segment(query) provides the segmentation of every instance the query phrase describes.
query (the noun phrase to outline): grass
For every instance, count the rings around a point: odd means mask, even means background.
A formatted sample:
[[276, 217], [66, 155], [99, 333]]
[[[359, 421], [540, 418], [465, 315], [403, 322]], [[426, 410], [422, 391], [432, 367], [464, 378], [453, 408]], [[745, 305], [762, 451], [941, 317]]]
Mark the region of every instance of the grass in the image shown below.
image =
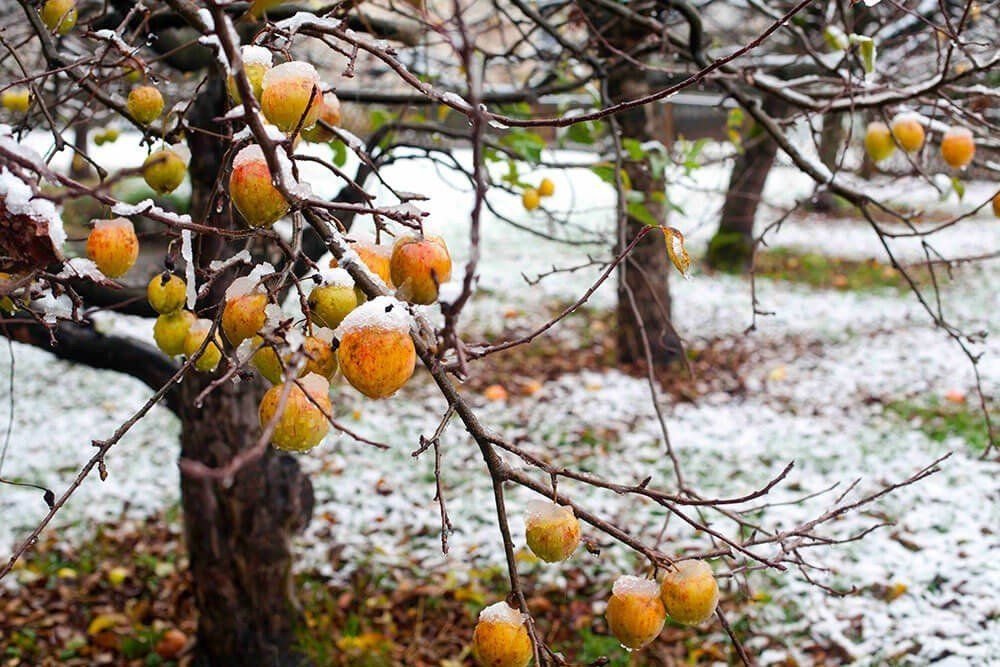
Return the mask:
[[[758, 251], [755, 261], [755, 276], [802, 284], [821, 289], [834, 289], [848, 291], [864, 291], [886, 289], [907, 290], [909, 286], [901, 272], [892, 266], [873, 259], [865, 260], [853, 260], [829, 256], [813, 252], [802, 252], [781, 246], [770, 249]], [[919, 284], [930, 276], [924, 266], [907, 267], [907, 272]]]
[[[931, 400], [927, 401], [918, 401], [906, 399], [889, 402], [885, 406], [887, 411], [918, 428], [933, 441], [943, 443], [952, 438], [961, 438], [975, 451], [984, 451], [989, 441], [986, 419], [977, 402]], [[996, 403], [987, 403], [988, 409], [995, 423]]]

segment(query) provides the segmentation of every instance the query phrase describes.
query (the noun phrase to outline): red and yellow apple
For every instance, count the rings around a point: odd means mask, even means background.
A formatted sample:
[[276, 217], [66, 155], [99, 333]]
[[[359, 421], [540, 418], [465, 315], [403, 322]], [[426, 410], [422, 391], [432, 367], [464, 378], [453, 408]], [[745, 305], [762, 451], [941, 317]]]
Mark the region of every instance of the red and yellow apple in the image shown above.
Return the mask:
[[242, 149], [233, 160], [233, 167], [229, 181], [230, 195], [234, 204], [249, 226], [254, 227], [268, 227], [287, 213], [290, 205], [273, 183], [271, 173], [261, 148], [257, 145], [251, 145]]
[[660, 633], [665, 623], [666, 613], [660, 597], [660, 591], [655, 581], [629, 575], [621, 575], [614, 584], [612, 594], [608, 602], [605, 614], [610, 631], [624, 647], [634, 650], [642, 648], [654, 640]]
[[132, 222], [124, 217], [115, 219], [94, 221], [94, 229], [90, 232], [86, 245], [87, 255], [104, 275], [113, 278], [121, 277], [133, 266], [138, 256], [139, 244]]
[[263, 77], [260, 102], [262, 111], [267, 120], [283, 132], [293, 132], [296, 128], [305, 129], [314, 125], [319, 115], [323, 97], [318, 85], [319, 77], [315, 69], [311, 64], [300, 61], [291, 61], [269, 68]]
[[[329, 395], [329, 382], [318, 374], [311, 373], [292, 383], [290, 387], [285, 384], [276, 384], [266, 392], [259, 406], [259, 420], [263, 429], [278, 415], [271, 438], [271, 442], [276, 449], [300, 452], [311, 449], [321, 442], [329, 430], [328, 415], [333, 411]], [[283, 406], [281, 406], [281, 397], [287, 390], [287, 398]], [[279, 414], [279, 406], [283, 408]]]
[[581, 541], [580, 523], [574, 514], [572, 508], [547, 501], [532, 501], [527, 507], [526, 528], [526, 539], [529, 549], [540, 559], [547, 562], [557, 562], [566, 560], [571, 556]]
[[667, 613], [674, 621], [687, 625], [698, 625], [709, 619], [715, 612], [719, 598], [719, 588], [711, 568], [706, 562], [699, 560], [683, 560], [675, 563], [672, 569], [667, 572], [662, 580], [660, 590], [661, 598]]
[[402, 304], [389, 297], [378, 297], [354, 309], [343, 321], [335, 332], [339, 342], [337, 354], [341, 371], [350, 384], [364, 395], [376, 399], [390, 396], [403, 386], [414, 372], [416, 357], [415, 349], [409, 332], [410, 319]]
[[395, 242], [390, 260], [390, 273], [393, 283], [408, 301], [418, 304], [430, 304], [436, 302], [438, 295], [438, 287], [451, 279], [452, 262], [444, 240], [439, 237], [402, 236]]
[[[317, 120], [333, 127], [339, 127], [341, 120], [341, 110], [339, 100], [334, 92], [328, 92], [323, 95], [321, 109]], [[302, 131], [302, 137], [307, 141], [313, 143], [324, 143], [332, 141], [336, 136], [332, 131], [323, 126], [319, 121], [314, 126]]]

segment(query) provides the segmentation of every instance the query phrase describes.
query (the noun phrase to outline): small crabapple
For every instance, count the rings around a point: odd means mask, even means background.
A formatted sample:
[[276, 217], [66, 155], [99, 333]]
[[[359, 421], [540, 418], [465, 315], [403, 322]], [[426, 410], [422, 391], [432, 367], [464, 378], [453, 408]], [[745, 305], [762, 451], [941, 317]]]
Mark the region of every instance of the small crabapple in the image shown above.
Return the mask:
[[445, 242], [439, 237], [419, 237], [410, 235], [399, 237], [394, 245], [390, 261], [390, 274], [393, 282], [409, 302], [420, 304], [430, 304], [436, 302], [438, 295], [438, 287], [451, 279], [452, 262]]
[[267, 318], [265, 310], [268, 302], [267, 294], [259, 288], [259, 284], [248, 276], [233, 281], [226, 293], [226, 300], [221, 320], [221, 327], [226, 338], [234, 347], [239, 345], [242, 341], [255, 335], [264, 325]]
[[[190, 327], [185, 338], [183, 353], [189, 358], [194, 358], [208, 337], [212, 327], [212, 321], [207, 319], [197, 319]], [[195, 361], [194, 366], [196, 370], [203, 372], [212, 372], [217, 366], [222, 357], [221, 342], [217, 334], [207, 344], [199, 357]]]
[[401, 304], [390, 297], [382, 296], [361, 305], [347, 315], [335, 332], [340, 342], [337, 352], [340, 369], [350, 384], [369, 398], [382, 398], [390, 396], [403, 386], [414, 372], [416, 357], [415, 349], [409, 333], [409, 318]]
[[259, 336], [254, 336], [252, 340], [252, 344], [255, 350], [251, 359], [251, 362], [261, 375], [273, 384], [277, 384], [282, 381], [283, 373], [283, 364], [273, 346], [264, 344], [263, 338]]
[[165, 660], [173, 660], [179, 657], [186, 647], [188, 642], [188, 638], [186, 634], [179, 630], [171, 628], [165, 631], [154, 647], [154, 652], [161, 658]]
[[[331, 91], [323, 95], [321, 108], [317, 121], [322, 121], [328, 125], [335, 127], [339, 126], [341, 121], [341, 112], [340, 103], [335, 93]], [[302, 131], [302, 137], [307, 141], [313, 143], [324, 143], [332, 141], [336, 136], [333, 132], [317, 122], [313, 127]]]
[[282, 411], [278, 416], [271, 438], [272, 445], [277, 449], [300, 452], [312, 449], [324, 438], [329, 429], [328, 416], [333, 411], [329, 395], [329, 384], [326, 378], [311, 372], [295, 382], [289, 388], [284, 384], [276, 384], [266, 392], [259, 406], [259, 418], [262, 429], [274, 419], [286, 389], [289, 392]]
[[711, 568], [706, 562], [699, 560], [683, 560], [675, 563], [672, 569], [667, 572], [662, 581], [660, 591], [661, 599], [668, 614], [674, 621], [687, 625], [698, 625], [710, 618], [715, 612], [719, 597], [719, 589]]
[[629, 649], [640, 649], [654, 640], [659, 634], [665, 622], [666, 613], [655, 581], [629, 575], [622, 575], [615, 581], [605, 614], [609, 629], [622, 645]]
[[[302, 348], [306, 358], [306, 363], [298, 375], [302, 376], [312, 372], [331, 380], [338, 368], [336, 353], [332, 346], [332, 330], [316, 326], [313, 336], [308, 336], [303, 340]], [[251, 361], [265, 379], [276, 385], [282, 381], [284, 368], [288, 366], [291, 354], [283, 353], [280, 360], [273, 346], [265, 345], [261, 337], [255, 336], [252, 341], [255, 350]]]
[[873, 161], [878, 162], [885, 160], [893, 154], [896, 148], [890, 129], [882, 122], [876, 121], [869, 123], [864, 139], [864, 145], [868, 154]]
[[142, 172], [145, 181], [153, 191], [161, 195], [170, 193], [178, 187], [183, 181], [187, 172], [187, 167], [183, 158], [175, 151], [171, 149], [161, 149], [150, 154], [143, 163]]
[[60, 35], [65, 35], [71, 31], [77, 22], [78, 14], [75, 0], [47, 0], [44, 4], [41, 11], [41, 18], [46, 27], [51, 31], [55, 32]]
[[538, 190], [534, 188], [526, 188], [522, 194], [522, 206], [528, 211], [532, 211], [538, 208], [540, 204], [540, 194]]
[[271, 225], [287, 213], [289, 206], [288, 202], [273, 184], [270, 170], [260, 147], [256, 145], [251, 145], [242, 149], [234, 159], [229, 181], [230, 196], [237, 209], [250, 227], [265, 227]]
[[[241, 56], [245, 73], [249, 82], [254, 98], [259, 101], [261, 97], [263, 77], [272, 66], [272, 55], [270, 51], [263, 47], [247, 45], [241, 48]], [[237, 104], [242, 104], [242, 99], [234, 75], [230, 74], [227, 79], [226, 85], [229, 96]]]
[[993, 212], [996, 217], [1000, 218], [1000, 191], [992, 197], [992, 208]]
[[322, 327], [336, 328], [352, 310], [356, 308], [361, 300], [352, 280], [344, 269], [334, 269], [323, 273], [321, 284], [313, 288], [308, 297], [309, 315], [312, 322]]
[[943, 160], [951, 167], [957, 169], [965, 168], [973, 159], [975, 152], [975, 142], [971, 131], [963, 127], [951, 127], [945, 133], [941, 141], [940, 149]]
[[184, 345], [188, 332], [197, 318], [192, 312], [184, 310], [177, 310], [172, 312], [161, 314], [156, 320], [153, 331], [155, 341], [160, 350], [171, 356], [176, 356], [184, 353]]
[[107, 220], [97, 220], [87, 239], [86, 248], [88, 257], [94, 261], [100, 271], [110, 278], [116, 278], [125, 274], [134, 264], [138, 256], [139, 244], [132, 222], [124, 217]]
[[897, 143], [906, 151], [912, 153], [920, 150], [924, 144], [925, 138], [925, 132], [918, 115], [911, 113], [900, 113], [892, 121], [891, 128], [891, 132]]
[[540, 197], [548, 197], [553, 195], [555, 191], [555, 184], [550, 178], [543, 178], [538, 185], [537, 190]]
[[526, 528], [526, 539], [528, 547], [540, 559], [547, 562], [557, 562], [567, 560], [579, 545], [581, 537], [580, 524], [571, 507], [559, 505], [548, 501], [532, 501], [527, 507]]
[[318, 87], [319, 76], [311, 64], [300, 61], [290, 61], [270, 68], [263, 76], [260, 101], [261, 109], [267, 120], [283, 132], [291, 132], [298, 127], [304, 129], [314, 126], [321, 109], [323, 96]]
[[29, 89], [24, 87], [18, 87], [5, 90], [0, 96], [0, 105], [12, 112], [21, 113], [27, 112], [30, 107], [31, 97]]
[[164, 272], [153, 277], [147, 285], [147, 299], [154, 310], [161, 314], [171, 313], [183, 307], [186, 300], [186, 282], [181, 278], [168, 272]]
[[147, 125], [158, 119], [164, 109], [164, 100], [160, 92], [156, 87], [148, 85], [134, 87], [128, 95], [126, 107], [130, 115], [142, 124]]
[[473, 654], [478, 664], [484, 667], [524, 667], [529, 664], [533, 656], [533, 646], [525, 624], [524, 616], [520, 611], [509, 606], [504, 600], [487, 607], [481, 611], [473, 633]]
[[[384, 245], [358, 240], [350, 245], [368, 270], [378, 276], [391, 290], [394, 286], [391, 276], [390, 264], [392, 248]], [[338, 267], [337, 259], [330, 260], [330, 267]], [[364, 300], [362, 294], [360, 300]]]

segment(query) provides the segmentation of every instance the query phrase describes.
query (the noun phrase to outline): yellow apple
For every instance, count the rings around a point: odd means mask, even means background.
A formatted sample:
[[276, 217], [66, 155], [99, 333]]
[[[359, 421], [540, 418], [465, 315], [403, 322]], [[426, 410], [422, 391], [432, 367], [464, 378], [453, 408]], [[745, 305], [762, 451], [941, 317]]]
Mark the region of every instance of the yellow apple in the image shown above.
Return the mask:
[[156, 87], [148, 85], [134, 87], [130, 92], [127, 99], [127, 109], [131, 116], [141, 123], [147, 125], [159, 118], [164, 108], [164, 99]]
[[890, 130], [884, 123], [876, 121], [876, 122], [869, 123], [864, 140], [865, 149], [873, 161], [878, 162], [885, 160], [893, 154], [895, 150], [895, 144]]
[[186, 300], [186, 282], [181, 278], [168, 272], [164, 272], [153, 277], [147, 285], [147, 299], [155, 311], [161, 314], [171, 313], [183, 307]]
[[187, 167], [183, 158], [175, 151], [171, 149], [161, 149], [150, 154], [143, 163], [142, 172], [145, 181], [153, 191], [159, 194], [168, 194], [177, 188], [183, 181], [187, 172]]
[[666, 614], [656, 581], [628, 575], [622, 575], [615, 581], [605, 614], [609, 629], [622, 645], [633, 650], [642, 648], [654, 640], [662, 630], [666, 618]]
[[501, 601], [482, 609], [473, 633], [473, 654], [481, 667], [524, 667], [530, 663], [533, 656], [533, 648], [523, 615], [520, 611], [510, 607], [506, 602]]
[[706, 562], [698, 560], [683, 560], [675, 563], [673, 568], [667, 572], [661, 583], [661, 599], [668, 614], [674, 621], [687, 625], [698, 625], [709, 619], [715, 612], [719, 598], [719, 588], [711, 568]]
[[[321, 442], [329, 430], [329, 421], [327, 416], [333, 411], [329, 395], [329, 384], [327, 379], [311, 372], [287, 388], [288, 395], [281, 412], [278, 416], [271, 438], [272, 445], [277, 449], [301, 452], [311, 449]], [[267, 391], [259, 406], [259, 418], [262, 429], [269, 424], [278, 412], [282, 396], [286, 389], [286, 384], [276, 384]]]
[[975, 142], [971, 131], [963, 127], [951, 127], [945, 133], [942, 139], [940, 149], [943, 160], [952, 168], [961, 169], [971, 163], [975, 153]]
[[76, 24], [78, 16], [75, 0], [47, 0], [42, 7], [41, 14], [42, 21], [49, 30], [55, 32], [60, 35], [65, 35], [72, 30]]
[[526, 539], [528, 547], [540, 559], [547, 562], [557, 562], [567, 560], [578, 546], [581, 538], [580, 524], [571, 507], [559, 505], [548, 501], [532, 501], [527, 507], [526, 528]]
[[[199, 319], [192, 323], [184, 340], [184, 355], [193, 359], [209, 335], [212, 325], [212, 321], [207, 319]], [[195, 369], [202, 372], [210, 372], [214, 371], [222, 357], [221, 342], [217, 333], [206, 346], [200, 356], [198, 356], [194, 364]]]
[[184, 310], [177, 310], [169, 313], [161, 314], [156, 320], [154, 327], [154, 340], [161, 351], [168, 355], [173, 356], [183, 354], [185, 341], [190, 328], [197, 318], [192, 312]]
[[925, 132], [920, 118], [917, 114], [909, 113], [900, 113], [892, 120], [891, 131], [893, 136], [898, 144], [907, 152], [915, 152], [921, 149], [925, 140]]

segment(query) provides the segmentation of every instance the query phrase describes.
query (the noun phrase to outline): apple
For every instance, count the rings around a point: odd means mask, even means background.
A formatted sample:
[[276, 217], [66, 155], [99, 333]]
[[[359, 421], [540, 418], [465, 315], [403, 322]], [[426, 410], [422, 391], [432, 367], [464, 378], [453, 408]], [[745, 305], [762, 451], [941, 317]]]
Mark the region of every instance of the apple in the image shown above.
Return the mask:
[[311, 64], [300, 61], [291, 61], [272, 67], [264, 74], [260, 102], [262, 111], [267, 120], [286, 133], [292, 132], [298, 127], [302, 129], [312, 127], [319, 115], [323, 97], [318, 85], [319, 77], [315, 69]]
[[165, 148], [154, 152], [147, 157], [143, 164], [142, 173], [145, 181], [153, 191], [161, 195], [173, 192], [183, 181], [187, 172], [187, 167], [183, 158], [174, 150]]
[[[272, 54], [268, 49], [259, 46], [247, 45], [241, 48], [241, 57], [245, 73], [250, 84], [254, 98], [259, 102], [261, 98], [263, 77], [272, 66]], [[238, 104], [243, 103], [234, 77], [231, 73], [227, 79], [227, 91], [231, 99]]]
[[184, 345], [188, 332], [197, 318], [192, 312], [184, 310], [178, 310], [168, 313], [162, 314], [156, 319], [153, 332], [155, 341], [160, 350], [171, 356], [176, 356], [184, 353]]
[[267, 318], [265, 310], [268, 302], [268, 296], [256, 279], [248, 276], [235, 279], [226, 292], [226, 300], [221, 320], [221, 327], [226, 338], [234, 347], [238, 346], [242, 341], [255, 335], [265, 325]]
[[999, 192], [993, 196], [992, 201], [992, 208], [995, 216], [1000, 218], [1000, 192]]
[[287, 213], [290, 205], [273, 183], [271, 173], [261, 148], [257, 145], [248, 145], [235, 156], [229, 182], [230, 195], [236, 208], [251, 227], [268, 227]]
[[534, 188], [526, 188], [522, 194], [522, 206], [528, 211], [532, 211], [538, 208], [540, 204], [540, 194], [538, 190]]
[[60, 35], [65, 35], [75, 27], [78, 16], [75, 0], [46, 0], [41, 11], [41, 18], [46, 27], [51, 31], [55, 32]]
[[665, 623], [666, 613], [660, 597], [660, 591], [655, 581], [629, 575], [622, 575], [615, 581], [605, 614], [610, 630], [623, 646], [633, 650], [642, 648], [654, 640], [660, 633]]
[[[329, 430], [329, 421], [327, 416], [333, 411], [329, 395], [329, 384], [326, 379], [314, 373], [309, 373], [288, 387], [288, 395], [281, 412], [278, 416], [271, 438], [271, 443], [275, 448], [283, 450], [301, 452], [311, 449], [321, 442]], [[259, 418], [262, 429], [274, 418], [278, 410], [282, 396], [286, 390], [286, 384], [276, 384], [265, 393], [259, 408]]]
[[529, 549], [540, 559], [547, 562], [557, 562], [567, 560], [579, 545], [581, 537], [580, 524], [571, 507], [559, 505], [553, 502], [536, 500], [528, 503], [526, 522], [526, 539]]
[[711, 568], [706, 562], [699, 560], [683, 560], [675, 563], [672, 569], [668, 571], [662, 580], [660, 590], [661, 598], [667, 613], [674, 621], [687, 625], [698, 625], [709, 619], [715, 612], [719, 598], [719, 588]]
[[[10, 295], [4, 295], [0, 297], [0, 311], [10, 315], [17, 311], [17, 307]], [[12, 276], [9, 274], [4, 272], [0, 272], [0, 287], [9, 288], [10, 286], [6, 284], [12, 282]]]
[[[207, 319], [198, 319], [191, 324], [184, 341], [184, 354], [189, 358], [194, 358], [196, 354], [208, 337], [212, 327], [212, 321]], [[207, 344], [201, 354], [194, 363], [194, 368], [201, 372], [213, 372], [222, 358], [221, 341], [216, 334], [212, 341]]]
[[124, 217], [107, 220], [94, 220], [94, 228], [89, 235], [86, 245], [87, 255], [104, 275], [113, 278], [121, 277], [133, 266], [138, 256], [139, 244], [132, 222]]
[[308, 297], [307, 302], [311, 321], [320, 326], [335, 329], [351, 311], [357, 307], [363, 296], [358, 293], [350, 276], [344, 269], [333, 269], [322, 273], [321, 278], [322, 283], [313, 288]]
[[[313, 372], [327, 379], [332, 379], [338, 368], [336, 353], [332, 345], [333, 333], [329, 328], [315, 327], [313, 336], [308, 336], [303, 340], [302, 351], [306, 358], [306, 362], [298, 375], [302, 376]], [[274, 385], [282, 382], [284, 369], [290, 364], [292, 354], [284, 351], [280, 359], [273, 346], [264, 344], [264, 340], [256, 335], [251, 342], [256, 350], [253, 355], [251, 361], [261, 374]]]
[[395, 242], [390, 260], [390, 274], [393, 282], [408, 301], [418, 304], [431, 304], [437, 300], [439, 285], [451, 280], [452, 263], [446, 244], [440, 237], [432, 237], [402, 236]]
[[166, 271], [153, 277], [147, 285], [147, 299], [155, 311], [161, 314], [171, 313], [178, 310], [184, 306], [186, 299], [186, 282], [180, 277]]
[[481, 611], [473, 633], [473, 655], [481, 667], [524, 667], [530, 663], [533, 656], [533, 648], [523, 614], [502, 601], [486, 607]]
[[163, 634], [154, 647], [154, 652], [161, 658], [165, 660], [174, 660], [182, 654], [187, 645], [188, 641], [187, 635], [181, 631], [176, 629], [168, 629]]
[[915, 152], [921, 149], [925, 140], [925, 132], [919, 115], [911, 113], [901, 113], [894, 117], [891, 126], [891, 132], [897, 143], [907, 152]]
[[164, 108], [164, 99], [156, 87], [148, 85], [134, 87], [128, 95], [126, 107], [130, 115], [142, 124], [147, 125], [159, 118]]
[[350, 384], [364, 395], [376, 399], [391, 396], [407, 382], [414, 372], [416, 357], [415, 349], [409, 333], [410, 319], [403, 305], [391, 297], [380, 296], [358, 307], [346, 316], [335, 332], [339, 342], [337, 354], [341, 371]]
[[882, 122], [877, 121], [869, 123], [864, 140], [864, 145], [867, 152], [873, 161], [878, 162], [885, 160], [893, 154], [895, 150], [895, 146], [890, 129]]
[[31, 99], [31, 94], [28, 88], [24, 87], [16, 87], [5, 90], [0, 96], [0, 105], [12, 112], [19, 113], [27, 112], [30, 107]]
[[[340, 101], [333, 91], [324, 93], [318, 119], [333, 127], [339, 126], [341, 121]], [[336, 136], [333, 132], [317, 122], [313, 127], [302, 131], [302, 137], [307, 141], [313, 143], [324, 143], [332, 141]]]
[[[350, 247], [369, 271], [379, 277], [390, 289], [394, 287], [390, 268], [392, 248], [387, 246], [360, 240], [355, 240]], [[338, 264], [338, 260], [332, 259], [329, 266], [336, 268]], [[363, 301], [365, 295], [361, 294], [359, 300]]]
[[945, 133], [941, 142], [940, 149], [943, 160], [951, 167], [955, 169], [962, 169], [972, 162], [975, 152], [975, 142], [971, 131], [963, 127], [951, 127]]
[[538, 185], [537, 190], [540, 197], [548, 197], [553, 195], [555, 191], [555, 184], [550, 178], [543, 178]]

